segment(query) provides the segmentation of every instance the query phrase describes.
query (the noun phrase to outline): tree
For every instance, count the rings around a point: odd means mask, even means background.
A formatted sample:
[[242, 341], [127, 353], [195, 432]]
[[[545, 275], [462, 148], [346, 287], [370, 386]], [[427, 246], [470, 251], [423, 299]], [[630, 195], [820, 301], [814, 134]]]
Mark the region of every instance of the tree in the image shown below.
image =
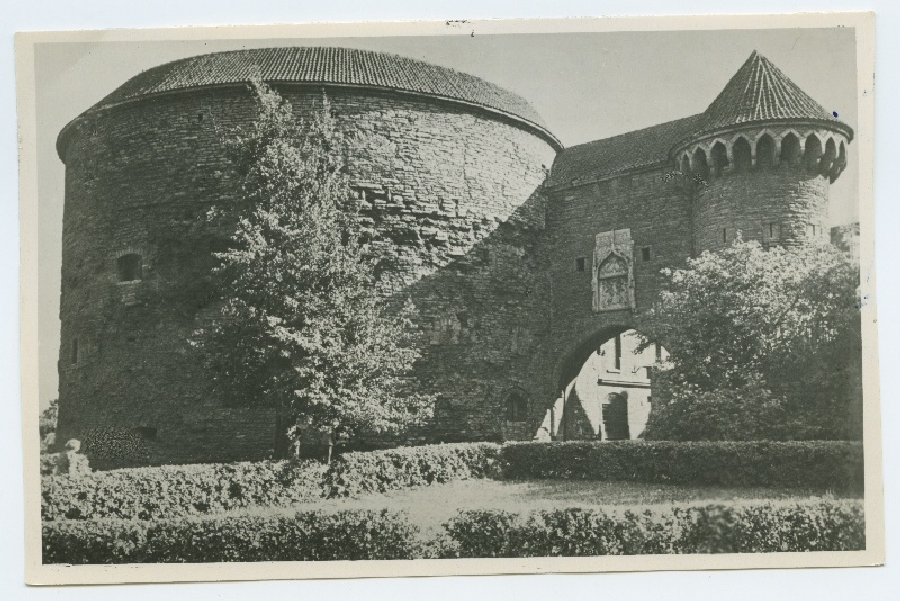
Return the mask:
[[203, 349], [222, 392], [238, 402], [271, 404], [276, 407], [292, 437], [306, 427], [330, 434], [349, 434], [397, 432], [429, 414], [431, 398], [415, 393], [409, 377], [418, 354], [411, 322], [414, 311], [409, 301], [401, 307], [388, 307], [378, 294], [372, 270], [377, 258], [360, 238], [356, 208], [342, 161], [340, 141], [333, 128], [326, 94], [307, 123], [295, 120], [291, 106], [260, 80], [250, 85], [259, 111], [254, 123], [226, 142], [242, 182], [240, 198], [234, 205], [213, 210], [210, 217], [229, 233], [229, 249], [216, 255], [223, 303], [213, 324], [195, 332], [194, 343]]
[[46, 454], [55, 443], [58, 418], [59, 403], [58, 398], [51, 400], [48, 407], [41, 411], [39, 419], [39, 428], [41, 443], [41, 452]]
[[713, 439], [786, 438], [854, 438], [861, 435], [861, 347], [857, 268], [844, 253], [829, 245], [763, 248], [758, 242], [738, 239], [731, 247], [716, 253], [704, 252], [681, 270], [664, 270], [664, 289], [651, 309], [637, 316], [636, 328], [649, 340], [665, 346], [670, 361], [657, 372], [654, 394], [656, 404], [647, 429], [646, 438]]

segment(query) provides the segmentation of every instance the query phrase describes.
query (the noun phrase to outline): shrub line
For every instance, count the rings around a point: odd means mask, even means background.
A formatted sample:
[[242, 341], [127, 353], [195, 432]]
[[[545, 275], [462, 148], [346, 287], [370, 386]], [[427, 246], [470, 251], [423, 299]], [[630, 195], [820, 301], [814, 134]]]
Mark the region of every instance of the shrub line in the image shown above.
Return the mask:
[[860, 442], [721, 442], [699, 443], [650, 442], [595, 443], [591, 442], [521, 443], [464, 443], [409, 447], [344, 455], [327, 467], [311, 461], [293, 461], [173, 466], [116, 470], [76, 476], [54, 476], [42, 478], [42, 517], [43, 521], [92, 519], [106, 517], [147, 520], [171, 517], [214, 514], [255, 507], [289, 507], [328, 498], [352, 498], [373, 493], [471, 479], [566, 479], [649, 482], [727, 486], [788, 486], [818, 488], [835, 492], [861, 493], [863, 488], [863, 454]]

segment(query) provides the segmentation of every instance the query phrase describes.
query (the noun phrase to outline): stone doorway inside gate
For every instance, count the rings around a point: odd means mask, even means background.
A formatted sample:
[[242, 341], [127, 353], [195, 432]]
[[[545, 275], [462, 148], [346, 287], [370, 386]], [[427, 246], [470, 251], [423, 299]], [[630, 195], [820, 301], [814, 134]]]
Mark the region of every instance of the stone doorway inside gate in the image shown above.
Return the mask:
[[655, 369], [667, 359], [667, 353], [662, 347], [652, 344], [640, 350], [641, 336], [633, 329], [620, 327], [608, 329], [592, 336], [578, 347], [565, 361], [560, 371], [559, 394], [546, 411], [537, 433], [537, 440], [583, 440], [618, 441], [641, 438], [652, 408], [653, 375]]

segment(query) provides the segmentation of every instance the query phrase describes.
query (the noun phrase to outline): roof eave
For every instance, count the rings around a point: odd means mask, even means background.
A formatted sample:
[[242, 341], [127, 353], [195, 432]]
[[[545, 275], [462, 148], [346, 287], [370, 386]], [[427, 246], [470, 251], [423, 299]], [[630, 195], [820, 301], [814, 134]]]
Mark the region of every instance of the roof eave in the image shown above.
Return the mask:
[[816, 118], [784, 118], [754, 121], [750, 121], [698, 131], [684, 138], [673, 145], [669, 154], [673, 154], [699, 140], [740, 133], [747, 130], [758, 130], [773, 127], [779, 127], [802, 128], [812, 126], [817, 128], [835, 130], [846, 136], [849, 142], [853, 140], [854, 130], [848, 125], [840, 121]]
[[[448, 96], [415, 91], [389, 86], [320, 82], [302, 82], [286, 80], [266, 80], [267, 84], [282, 86], [340, 88], [374, 90], [430, 99], [448, 103], [466, 106], [511, 120], [529, 129], [550, 144], [556, 152], [560, 152], [564, 147], [555, 135], [544, 126], [517, 114], [490, 106]], [[145, 100], [209, 90], [247, 87], [248, 81], [186, 87], [158, 92], [148, 93], [109, 103], [96, 105], [81, 113], [60, 130], [56, 143], [57, 155], [65, 163], [64, 148], [71, 133], [81, 120], [127, 105], [139, 103]]]

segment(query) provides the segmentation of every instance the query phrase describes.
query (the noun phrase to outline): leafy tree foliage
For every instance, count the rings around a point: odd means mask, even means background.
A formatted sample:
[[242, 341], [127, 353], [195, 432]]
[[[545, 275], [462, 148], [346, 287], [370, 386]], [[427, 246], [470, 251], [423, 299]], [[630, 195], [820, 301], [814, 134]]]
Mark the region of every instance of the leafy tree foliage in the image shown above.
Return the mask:
[[39, 421], [39, 428], [41, 443], [41, 453], [48, 452], [55, 442], [58, 418], [59, 402], [58, 398], [51, 400], [49, 406], [44, 409], [40, 414]]
[[637, 327], [648, 340], [662, 344], [670, 354], [669, 361], [658, 370], [653, 398], [662, 402], [655, 406], [645, 435], [649, 439], [699, 440], [826, 439], [858, 438], [861, 434], [861, 347], [857, 268], [844, 253], [829, 245], [763, 248], [758, 242], [738, 240], [730, 247], [717, 253], [706, 252], [688, 262], [687, 269], [664, 271], [665, 288], [652, 308], [639, 316]]
[[378, 296], [372, 268], [377, 258], [360, 239], [356, 209], [342, 161], [342, 142], [333, 127], [326, 95], [307, 123], [295, 119], [291, 105], [259, 80], [251, 83], [259, 114], [251, 126], [227, 142], [242, 182], [240, 199], [233, 206], [215, 209], [210, 216], [230, 233], [229, 249], [216, 254], [223, 302], [215, 323], [196, 333], [194, 342], [205, 350], [223, 393], [244, 402], [270, 403], [279, 408], [294, 436], [309, 428], [328, 433], [395, 432], [428, 415], [430, 399], [413, 393], [408, 385], [411, 368], [419, 356], [411, 327], [412, 305], [389, 310]]

